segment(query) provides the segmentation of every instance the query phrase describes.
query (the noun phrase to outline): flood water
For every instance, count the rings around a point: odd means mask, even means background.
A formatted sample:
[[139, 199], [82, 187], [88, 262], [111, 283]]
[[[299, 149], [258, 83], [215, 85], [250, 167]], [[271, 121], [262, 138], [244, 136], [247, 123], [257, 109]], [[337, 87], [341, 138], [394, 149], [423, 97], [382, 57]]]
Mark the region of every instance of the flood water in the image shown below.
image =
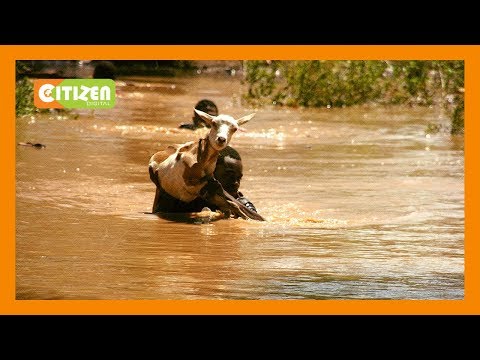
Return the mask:
[[[464, 155], [463, 138], [442, 133], [426, 135], [427, 123], [441, 121], [438, 108], [376, 107], [338, 109], [293, 109], [273, 107], [256, 108], [246, 107], [241, 100], [243, 87], [239, 77], [219, 76], [185, 78], [131, 78], [117, 84], [117, 103], [114, 109], [78, 110], [77, 120], [55, 114], [16, 119], [16, 142], [39, 142], [47, 146], [43, 149], [21, 146], [16, 147], [16, 299], [464, 299]], [[241, 154], [244, 164], [244, 176], [241, 189], [267, 221], [231, 219], [205, 224], [173, 222], [150, 214], [156, 188], [149, 178], [148, 163], [152, 154], [168, 145], [197, 139], [205, 132], [177, 129], [179, 122], [190, 122], [196, 101], [204, 98], [212, 99], [222, 112], [239, 117], [256, 111], [256, 115], [245, 127], [246, 132], [236, 132], [231, 143]]]

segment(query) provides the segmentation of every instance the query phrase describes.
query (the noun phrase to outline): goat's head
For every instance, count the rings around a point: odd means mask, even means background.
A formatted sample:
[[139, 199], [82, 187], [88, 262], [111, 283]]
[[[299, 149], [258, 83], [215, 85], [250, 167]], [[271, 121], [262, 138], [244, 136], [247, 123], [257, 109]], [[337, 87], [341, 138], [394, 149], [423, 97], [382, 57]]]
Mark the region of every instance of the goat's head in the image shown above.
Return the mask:
[[212, 146], [215, 150], [220, 151], [224, 149], [229, 143], [231, 139], [233, 134], [237, 131], [239, 126], [247, 122], [252, 119], [255, 113], [250, 114], [240, 118], [236, 120], [232, 116], [228, 115], [221, 114], [217, 116], [213, 116], [200, 110], [194, 109], [194, 110], [207, 124], [211, 128], [208, 135], [209, 141]]

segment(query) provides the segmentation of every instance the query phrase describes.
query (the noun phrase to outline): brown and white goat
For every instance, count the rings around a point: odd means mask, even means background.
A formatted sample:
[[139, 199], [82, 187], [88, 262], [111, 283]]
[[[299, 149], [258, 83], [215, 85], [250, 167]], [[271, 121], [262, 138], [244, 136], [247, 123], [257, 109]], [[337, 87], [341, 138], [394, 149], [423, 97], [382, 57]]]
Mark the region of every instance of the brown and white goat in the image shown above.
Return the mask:
[[229, 115], [221, 114], [217, 116], [213, 116], [199, 110], [194, 109], [197, 114], [205, 121], [210, 128], [208, 135], [204, 138], [177, 146], [170, 146], [165, 150], [155, 153], [150, 159], [149, 166], [150, 178], [157, 186], [153, 209], [155, 211], [157, 201], [163, 191], [175, 198], [188, 203], [201, 196], [224, 212], [229, 213], [231, 212], [245, 219], [249, 218], [262, 221], [266, 220], [262, 216], [249, 209], [230, 195], [220, 186], [213, 192], [201, 192], [209, 180], [212, 180], [218, 157], [220, 151], [226, 148], [239, 126], [246, 123], [253, 117], [255, 113], [236, 119]]

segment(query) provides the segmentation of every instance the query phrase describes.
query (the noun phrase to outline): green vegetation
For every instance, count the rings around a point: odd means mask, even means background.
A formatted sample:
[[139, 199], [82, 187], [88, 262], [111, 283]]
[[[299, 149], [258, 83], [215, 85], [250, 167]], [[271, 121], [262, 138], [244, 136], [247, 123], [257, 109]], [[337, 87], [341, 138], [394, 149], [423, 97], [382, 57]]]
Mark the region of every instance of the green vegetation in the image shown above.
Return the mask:
[[33, 85], [28, 78], [22, 78], [16, 82], [16, 117], [35, 113], [36, 109], [33, 102]]
[[[260, 104], [273, 104], [281, 106], [304, 107], [342, 107], [372, 103], [385, 104], [405, 104], [413, 106], [438, 106], [443, 110], [446, 118], [451, 119], [448, 131], [452, 134], [462, 134], [464, 130], [464, 62], [448, 60], [422, 61], [366, 61], [356, 60], [334, 61], [330, 60], [296, 61], [262, 61], [244, 61], [245, 80], [249, 88], [244, 97], [249, 102]], [[16, 114], [18, 116], [40, 112], [33, 106], [33, 87], [27, 76], [56, 77], [64, 77], [73, 68], [78, 65], [76, 61], [52, 62], [44, 61], [17, 61]], [[112, 75], [174, 76], [194, 74], [196, 68], [194, 61], [162, 60], [111, 60]], [[426, 132], [437, 132], [441, 130], [439, 124], [428, 124]], [[99, 66], [99, 61], [92, 61], [91, 66]]]
[[450, 133], [455, 134], [464, 133], [464, 61], [359, 61], [355, 60], [339, 61], [301, 61], [245, 61], [245, 68], [248, 90], [245, 96], [247, 101], [263, 104], [268, 103], [287, 106], [320, 107], [342, 107], [369, 103], [418, 105], [422, 106], [437, 105], [442, 107], [451, 121]]

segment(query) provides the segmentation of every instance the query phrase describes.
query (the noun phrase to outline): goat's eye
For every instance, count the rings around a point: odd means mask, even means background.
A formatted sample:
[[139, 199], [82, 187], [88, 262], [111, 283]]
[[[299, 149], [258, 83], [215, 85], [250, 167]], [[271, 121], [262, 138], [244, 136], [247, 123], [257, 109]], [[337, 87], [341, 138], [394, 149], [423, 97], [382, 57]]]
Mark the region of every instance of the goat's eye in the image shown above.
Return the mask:
[[234, 127], [233, 129], [232, 127], [232, 133], [236, 132], [237, 130], [238, 129]]

